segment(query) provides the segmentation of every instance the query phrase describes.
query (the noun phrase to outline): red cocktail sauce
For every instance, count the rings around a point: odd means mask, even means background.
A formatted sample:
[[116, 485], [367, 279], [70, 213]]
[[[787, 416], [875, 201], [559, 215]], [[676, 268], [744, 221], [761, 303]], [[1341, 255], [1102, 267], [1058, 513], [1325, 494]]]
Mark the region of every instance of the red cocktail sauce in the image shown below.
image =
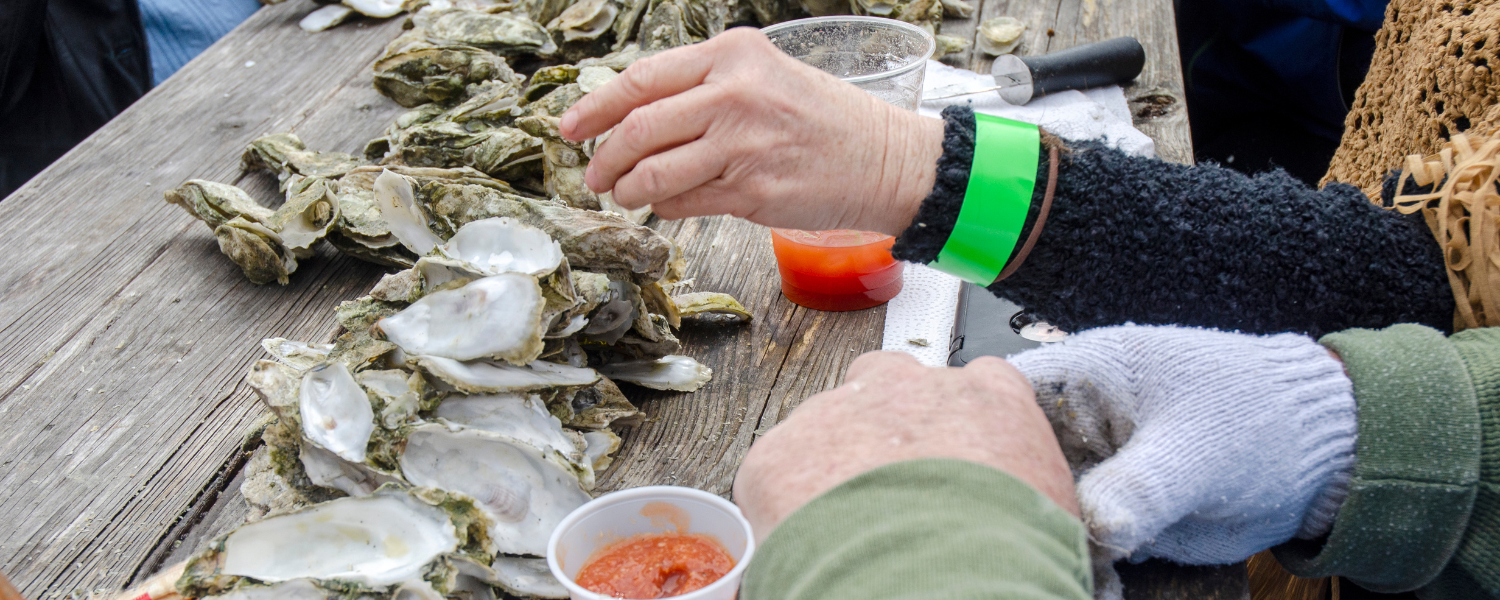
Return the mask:
[[902, 264], [894, 259], [890, 252], [895, 238], [882, 234], [847, 230], [807, 231], [772, 229], [772, 241], [785, 296], [796, 304], [817, 310], [834, 311], [858, 310], [877, 306], [891, 300], [902, 288]]
[[734, 567], [734, 561], [727, 551], [713, 538], [701, 535], [676, 533], [647, 534], [632, 536], [596, 551], [584, 564], [575, 580], [578, 585], [593, 592], [617, 598], [636, 599], [655, 599], [682, 595], [705, 587], [722, 577]]

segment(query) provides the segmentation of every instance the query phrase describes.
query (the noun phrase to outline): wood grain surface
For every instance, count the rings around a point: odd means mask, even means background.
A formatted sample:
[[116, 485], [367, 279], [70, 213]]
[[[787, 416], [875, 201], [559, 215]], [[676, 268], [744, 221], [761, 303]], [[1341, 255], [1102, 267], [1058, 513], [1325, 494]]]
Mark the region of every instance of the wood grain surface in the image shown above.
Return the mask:
[[[242, 380], [266, 336], [323, 342], [333, 333], [333, 306], [365, 293], [384, 270], [323, 249], [283, 286], [252, 286], [220, 252], [210, 230], [161, 198], [162, 192], [192, 177], [239, 184], [269, 206], [278, 199], [270, 176], [241, 174], [237, 158], [247, 142], [268, 132], [295, 131], [311, 148], [356, 152], [404, 110], [372, 90], [369, 66], [387, 41], [399, 34], [401, 19], [357, 21], [320, 34], [303, 33], [295, 23], [317, 5], [297, 0], [260, 11], [0, 205], [0, 245], [9, 261], [0, 278], [0, 568], [29, 600], [60, 598], [75, 592], [116, 591], [142, 580], [242, 521], [247, 510], [237, 488], [245, 458], [240, 435], [263, 411]], [[781, 295], [766, 229], [742, 221], [714, 217], [659, 225], [684, 245], [698, 289], [735, 294], [757, 317], [747, 325], [687, 322], [680, 334], [686, 352], [715, 370], [714, 381], [694, 395], [621, 387], [648, 415], [646, 422], [622, 431], [625, 443], [615, 466], [601, 476], [599, 491], [656, 483], [688, 485], [727, 495], [739, 461], [753, 441], [808, 396], [836, 385], [852, 358], [880, 347], [884, 308], [832, 314], [795, 307]], [[1028, 38], [1026, 51], [1134, 32], [1151, 50], [1147, 81], [1181, 97], [1170, 0], [1104, 0], [1086, 20], [1079, 0], [988, 1], [980, 15], [1026, 14], [1067, 35]], [[1138, 122], [1170, 159], [1191, 156], [1181, 102], [1166, 120]]]

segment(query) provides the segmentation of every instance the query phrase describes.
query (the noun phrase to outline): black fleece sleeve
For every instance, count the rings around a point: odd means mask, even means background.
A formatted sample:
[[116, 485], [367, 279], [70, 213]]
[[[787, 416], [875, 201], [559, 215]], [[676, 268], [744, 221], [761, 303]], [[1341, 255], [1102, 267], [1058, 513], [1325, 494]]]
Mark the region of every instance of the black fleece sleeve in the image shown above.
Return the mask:
[[[1352, 186], [1334, 183], [1316, 191], [1278, 169], [1252, 177], [1213, 165], [1187, 166], [1131, 156], [1093, 141], [1069, 141], [1061, 154], [1054, 200], [1034, 249], [1016, 272], [988, 289], [1069, 332], [1122, 323], [1191, 325], [1252, 333], [1299, 332], [1314, 336], [1355, 327], [1375, 328], [1412, 321], [1451, 332], [1454, 305], [1440, 249], [1420, 216], [1381, 209]], [[934, 188], [892, 250], [898, 259], [921, 263], [933, 262], [951, 232], [963, 201], [974, 150], [973, 109], [952, 106], [944, 111], [945, 139]], [[1046, 186], [1048, 162], [1044, 146], [1030, 215], [1020, 239], [1029, 233]]]

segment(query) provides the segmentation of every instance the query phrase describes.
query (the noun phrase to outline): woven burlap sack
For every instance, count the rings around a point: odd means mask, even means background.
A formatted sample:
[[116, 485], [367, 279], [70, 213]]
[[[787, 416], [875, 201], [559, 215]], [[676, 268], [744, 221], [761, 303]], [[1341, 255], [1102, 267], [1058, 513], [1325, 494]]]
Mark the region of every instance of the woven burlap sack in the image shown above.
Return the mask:
[[1500, 79], [1494, 75], [1500, 43], [1500, 0], [1391, 0], [1384, 25], [1376, 37], [1377, 46], [1369, 72], [1346, 119], [1344, 136], [1323, 182], [1336, 181], [1350, 183], [1376, 196], [1384, 175], [1399, 167], [1407, 154], [1433, 155], [1457, 132], [1491, 133], [1500, 123]]

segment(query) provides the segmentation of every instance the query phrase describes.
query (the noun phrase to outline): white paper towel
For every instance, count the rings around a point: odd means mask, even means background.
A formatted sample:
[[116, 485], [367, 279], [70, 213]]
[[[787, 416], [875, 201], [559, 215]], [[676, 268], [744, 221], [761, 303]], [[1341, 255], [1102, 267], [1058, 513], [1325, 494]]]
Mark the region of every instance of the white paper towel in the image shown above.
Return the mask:
[[[1036, 124], [1065, 139], [1099, 139], [1129, 154], [1140, 156], [1154, 156], [1154, 141], [1133, 126], [1123, 89], [1117, 85], [1082, 91], [1063, 91], [1038, 98], [1023, 106], [1009, 106], [993, 91], [939, 100], [923, 101], [918, 114], [938, 118], [943, 107], [971, 103], [975, 111]], [[887, 306], [882, 350], [907, 352], [927, 366], [943, 366], [947, 364], [949, 342], [955, 318], [960, 279], [921, 265], [908, 264], [905, 271], [903, 289]], [[995, 86], [993, 77], [929, 61], [924, 82], [924, 96], [944, 95]], [[911, 341], [926, 341], [924, 347]]]

